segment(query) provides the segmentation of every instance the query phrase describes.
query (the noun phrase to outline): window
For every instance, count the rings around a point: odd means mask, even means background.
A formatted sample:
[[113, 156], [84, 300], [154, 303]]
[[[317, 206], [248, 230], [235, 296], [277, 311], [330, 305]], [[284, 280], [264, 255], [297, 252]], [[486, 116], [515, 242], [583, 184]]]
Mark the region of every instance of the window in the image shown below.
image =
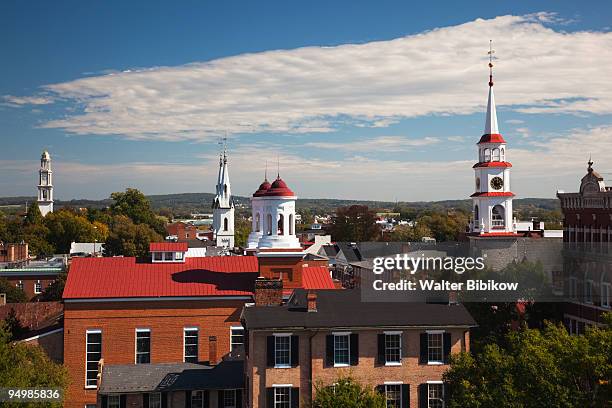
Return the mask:
[[277, 235], [284, 235], [284, 216], [283, 214], [279, 214], [279, 216], [277, 226]]
[[268, 235], [272, 235], [272, 218], [271, 214], [267, 214], [266, 221], [267, 236]]
[[350, 365], [350, 334], [334, 334], [334, 366], [346, 366]]
[[593, 304], [593, 281], [591, 280], [586, 280], [584, 286], [584, 299], [585, 303]]
[[86, 333], [86, 382], [85, 384], [86, 388], [95, 388], [97, 385], [98, 363], [100, 361], [102, 354], [102, 334], [101, 330], [88, 330]]
[[570, 277], [569, 282], [569, 297], [572, 299], [577, 299], [577, 278], [575, 277]]
[[498, 162], [500, 158], [500, 153], [499, 149], [495, 148], [492, 152], [492, 161]]
[[107, 404], [108, 408], [120, 408], [121, 404], [120, 403], [120, 399], [121, 399], [119, 395], [109, 395], [108, 398]]
[[198, 328], [184, 328], [184, 362], [197, 363], [198, 361]]
[[385, 386], [386, 408], [401, 408], [401, 384], [386, 384]]
[[136, 329], [136, 364], [150, 363], [150, 352], [151, 338], [151, 334], [149, 329]]
[[231, 351], [233, 351], [240, 347], [244, 346], [244, 335], [245, 335], [243, 327], [239, 326], [233, 326], [235, 327], [231, 327], [230, 338], [230, 345]]
[[17, 288], [23, 291], [24, 289], [24, 285], [22, 281], [19, 281], [16, 285]]
[[181, 252], [176, 252], [175, 255], [175, 259], [178, 260], [182, 260], [183, 258], [183, 253]]
[[611, 306], [612, 289], [612, 285], [610, 283], [604, 282], [603, 282], [601, 286], [601, 306], [605, 308], [610, 308]]
[[157, 261], [162, 261], [162, 253], [160, 252], [154, 252], [153, 257], [154, 255], [154, 260]]
[[145, 408], [161, 408], [161, 394], [159, 393], [152, 393], [150, 394], [149, 395], [149, 400], [148, 407], [142, 407]]
[[428, 333], [427, 337], [428, 347], [428, 364], [443, 364], [443, 333]]
[[40, 281], [41, 280], [37, 280], [37, 281], [34, 285], [34, 293], [36, 294], [40, 294], [42, 291], [42, 285]]
[[501, 227], [505, 226], [505, 212], [504, 208], [500, 205], [495, 205], [492, 210], [492, 226], [495, 227]]
[[289, 235], [294, 235], [294, 218], [293, 214], [290, 214], [289, 217]]
[[274, 387], [274, 408], [290, 408], [291, 404], [291, 387]]
[[224, 218], [224, 231], [228, 231], [228, 219], [226, 218]]
[[224, 390], [223, 393], [223, 403], [222, 407], [225, 408], [237, 408], [236, 403], [236, 390]]
[[290, 351], [291, 335], [274, 335], [275, 347], [275, 367], [279, 368], [283, 368], [290, 367]]
[[503, 148], [501, 148], [501, 160], [502, 162], [505, 161], [505, 149]]
[[427, 408], [444, 408], [444, 383], [427, 383], [428, 393], [428, 399], [427, 397], [428, 404]]
[[401, 333], [385, 333], [385, 361], [387, 365], [397, 365], [401, 364]]
[[491, 151], [487, 148], [485, 148], [484, 151], [484, 160], [485, 162], [489, 162], [491, 157], [490, 152]]
[[204, 391], [193, 391], [191, 395], [191, 407], [194, 408], [203, 408], [204, 406], [205, 395]]
[[174, 259], [174, 253], [172, 252], [166, 252], [164, 253], [165, 259], [165, 261], [173, 261]]

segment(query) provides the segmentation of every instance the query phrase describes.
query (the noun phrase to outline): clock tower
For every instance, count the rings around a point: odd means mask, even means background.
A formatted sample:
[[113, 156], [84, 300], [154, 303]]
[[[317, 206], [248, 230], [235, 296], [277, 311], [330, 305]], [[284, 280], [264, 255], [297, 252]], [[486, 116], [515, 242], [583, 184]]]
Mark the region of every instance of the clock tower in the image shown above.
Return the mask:
[[37, 203], [43, 217], [47, 215], [49, 212], [53, 212], [53, 206], [54, 202], [53, 195], [53, 190], [51, 162], [50, 155], [46, 149], [41, 156], [39, 174], [39, 182], [37, 187], [38, 191]]
[[484, 133], [477, 144], [478, 150], [478, 161], [473, 167], [475, 174], [475, 192], [471, 196], [472, 200], [473, 220], [470, 226], [471, 235], [488, 236], [499, 236], [514, 235], [512, 202], [514, 195], [510, 189], [510, 173], [511, 163], [506, 160], [506, 142], [499, 131], [498, 126], [493, 88], [492, 57], [493, 50], [490, 51], [489, 69], [490, 67], [488, 102]]

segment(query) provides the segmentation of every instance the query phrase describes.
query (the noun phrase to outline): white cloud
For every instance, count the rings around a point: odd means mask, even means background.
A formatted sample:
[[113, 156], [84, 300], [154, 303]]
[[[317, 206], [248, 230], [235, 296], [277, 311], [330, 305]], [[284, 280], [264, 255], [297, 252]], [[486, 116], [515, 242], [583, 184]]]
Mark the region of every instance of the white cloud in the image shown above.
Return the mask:
[[465, 137], [459, 136], [451, 136], [447, 137], [447, 140], [454, 142], [464, 142], [466, 140]]
[[42, 125], [78, 134], [115, 134], [135, 139], [190, 140], [209, 139], [225, 132], [240, 133], [274, 132], [281, 133], [329, 132], [346, 123], [358, 126], [386, 126], [403, 118], [434, 114], [466, 114], [483, 110], [486, 99], [488, 38], [493, 40], [499, 58], [495, 68], [497, 103], [525, 112], [537, 113], [612, 114], [612, 94], [606, 69], [612, 65], [612, 32], [562, 32], [544, 25], [560, 22], [553, 14], [541, 13], [527, 16], [503, 16], [488, 20], [479, 19], [460, 25], [437, 29], [388, 41], [260, 52], [174, 67], [158, 67], [125, 71], [46, 86], [44, 90], [63, 100], [72, 101], [83, 110], [67, 111], [67, 115]]
[[1, 97], [5, 101], [5, 105], [16, 107], [20, 107], [26, 105], [44, 105], [53, 103], [53, 99], [47, 96], [21, 96], [5, 95]]
[[339, 150], [347, 152], [390, 152], [414, 150], [415, 147], [421, 147], [439, 143], [439, 139], [434, 137], [414, 138], [409, 138], [401, 136], [382, 136], [378, 137], [365, 139], [354, 139], [349, 142], [307, 142], [304, 146], [320, 149], [326, 149]]
[[509, 119], [504, 121], [505, 123], [513, 125], [518, 124], [523, 124], [524, 122], [523, 120], [517, 119]]

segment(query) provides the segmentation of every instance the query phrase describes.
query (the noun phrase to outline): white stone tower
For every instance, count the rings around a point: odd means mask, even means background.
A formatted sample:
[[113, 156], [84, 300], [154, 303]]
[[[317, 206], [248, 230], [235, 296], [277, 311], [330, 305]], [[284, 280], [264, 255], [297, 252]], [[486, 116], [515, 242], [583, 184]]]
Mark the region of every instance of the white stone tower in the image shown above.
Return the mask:
[[[302, 249], [295, 232], [295, 203], [297, 199], [296, 195], [278, 175], [277, 178], [270, 186], [258, 199], [258, 203], [257, 207], [261, 214], [260, 220], [261, 232], [262, 234], [257, 246], [258, 250], [295, 249]], [[253, 214], [256, 218], [257, 214], [253, 209]]]
[[252, 251], [257, 249], [259, 242], [263, 235], [264, 208], [263, 197], [271, 187], [266, 174], [266, 176], [256, 192], [251, 196], [252, 216], [252, 228], [247, 241], [247, 249]]
[[506, 142], [499, 132], [493, 91], [492, 56], [493, 51], [491, 48], [489, 65], [490, 69], [488, 103], [484, 133], [477, 144], [479, 161], [473, 166], [475, 173], [475, 193], [471, 195], [473, 203], [473, 220], [470, 226], [470, 231], [473, 235], [488, 236], [495, 236], [514, 235], [512, 200], [514, 196], [510, 189], [510, 173], [511, 163], [506, 161]]
[[46, 150], [42, 153], [41, 157], [39, 173], [38, 193], [37, 202], [40, 210], [43, 216], [46, 216], [49, 212], [53, 212], [53, 205], [54, 201], [53, 196], [53, 191], [52, 174], [50, 154]]
[[234, 248], [234, 203], [231, 194], [231, 186], [229, 176], [226, 150], [224, 147], [224, 151], [219, 161], [219, 171], [216, 189], [216, 194], [212, 205], [213, 211], [213, 230], [217, 246]]

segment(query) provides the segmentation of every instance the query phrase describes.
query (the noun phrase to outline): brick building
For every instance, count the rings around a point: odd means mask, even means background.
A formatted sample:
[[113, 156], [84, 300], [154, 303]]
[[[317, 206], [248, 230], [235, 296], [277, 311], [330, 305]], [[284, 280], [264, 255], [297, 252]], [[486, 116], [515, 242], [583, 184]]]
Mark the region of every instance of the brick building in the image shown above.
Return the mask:
[[570, 301], [565, 305], [564, 315], [565, 323], [571, 333], [583, 333], [586, 325], [602, 324], [602, 313], [611, 310], [612, 302], [612, 188], [606, 187], [603, 177], [593, 169], [593, 161], [588, 161], [587, 173], [581, 180], [579, 191], [574, 193], [557, 192], [564, 218], [563, 239], [564, 243], [563, 258], [563, 267], [565, 282], [565, 292]]
[[179, 242], [183, 242], [191, 240], [197, 239], [198, 229], [195, 225], [187, 223], [181, 222], [176, 222], [166, 225], [166, 231], [168, 236], [176, 237]]
[[8, 280], [10, 284], [21, 289], [25, 292], [27, 299], [34, 300], [50, 285], [57, 279], [58, 275], [64, 271], [64, 267], [26, 267], [22, 268], [0, 269], [0, 277]]
[[[242, 324], [247, 333], [246, 372], [247, 387], [245, 399], [249, 408], [297, 408], [301, 401], [309, 402], [313, 396], [315, 381], [331, 386], [340, 376], [350, 375], [359, 382], [376, 388], [386, 396], [388, 407], [443, 407], [446, 396], [441, 374], [447, 369], [449, 353], [469, 351], [469, 329], [476, 323], [463, 306], [446, 304], [363, 302], [357, 290], [315, 291], [296, 290], [287, 303], [279, 306], [281, 285], [274, 286], [274, 279], [260, 284], [268, 286], [268, 296], [245, 308], [242, 315]], [[268, 306], [276, 300], [278, 306]]]
[[[106, 407], [187, 406], [203, 408], [224, 399], [231, 408], [231, 401], [241, 398], [242, 372], [240, 367], [240, 381], [236, 382], [228, 375], [228, 382], [190, 382], [191, 387], [179, 386], [167, 376], [189, 379], [196, 364], [202, 370], [224, 371], [233, 362], [228, 354], [240, 354], [244, 336], [239, 317], [244, 304], [253, 301], [255, 279], [270, 270], [269, 263], [274, 257], [267, 257], [263, 267], [260, 258], [254, 256], [193, 258], [185, 256], [187, 249], [184, 243], [151, 244], [152, 260], [147, 262], [140, 262], [134, 258], [81, 258], [73, 260], [63, 296], [65, 305], [64, 326], [64, 347], [65, 365], [71, 377], [65, 407], [101, 406]], [[287, 286], [331, 290], [334, 286], [326, 267], [310, 266], [300, 258], [291, 258], [291, 264], [275, 263], [286, 274]], [[152, 390], [150, 383], [139, 383], [119, 388], [117, 376], [130, 379], [139, 370], [164, 376]], [[148, 365], [144, 369], [133, 365]]]
[[0, 242], [0, 263], [15, 263], [26, 262], [29, 258], [28, 243], [8, 243]]

